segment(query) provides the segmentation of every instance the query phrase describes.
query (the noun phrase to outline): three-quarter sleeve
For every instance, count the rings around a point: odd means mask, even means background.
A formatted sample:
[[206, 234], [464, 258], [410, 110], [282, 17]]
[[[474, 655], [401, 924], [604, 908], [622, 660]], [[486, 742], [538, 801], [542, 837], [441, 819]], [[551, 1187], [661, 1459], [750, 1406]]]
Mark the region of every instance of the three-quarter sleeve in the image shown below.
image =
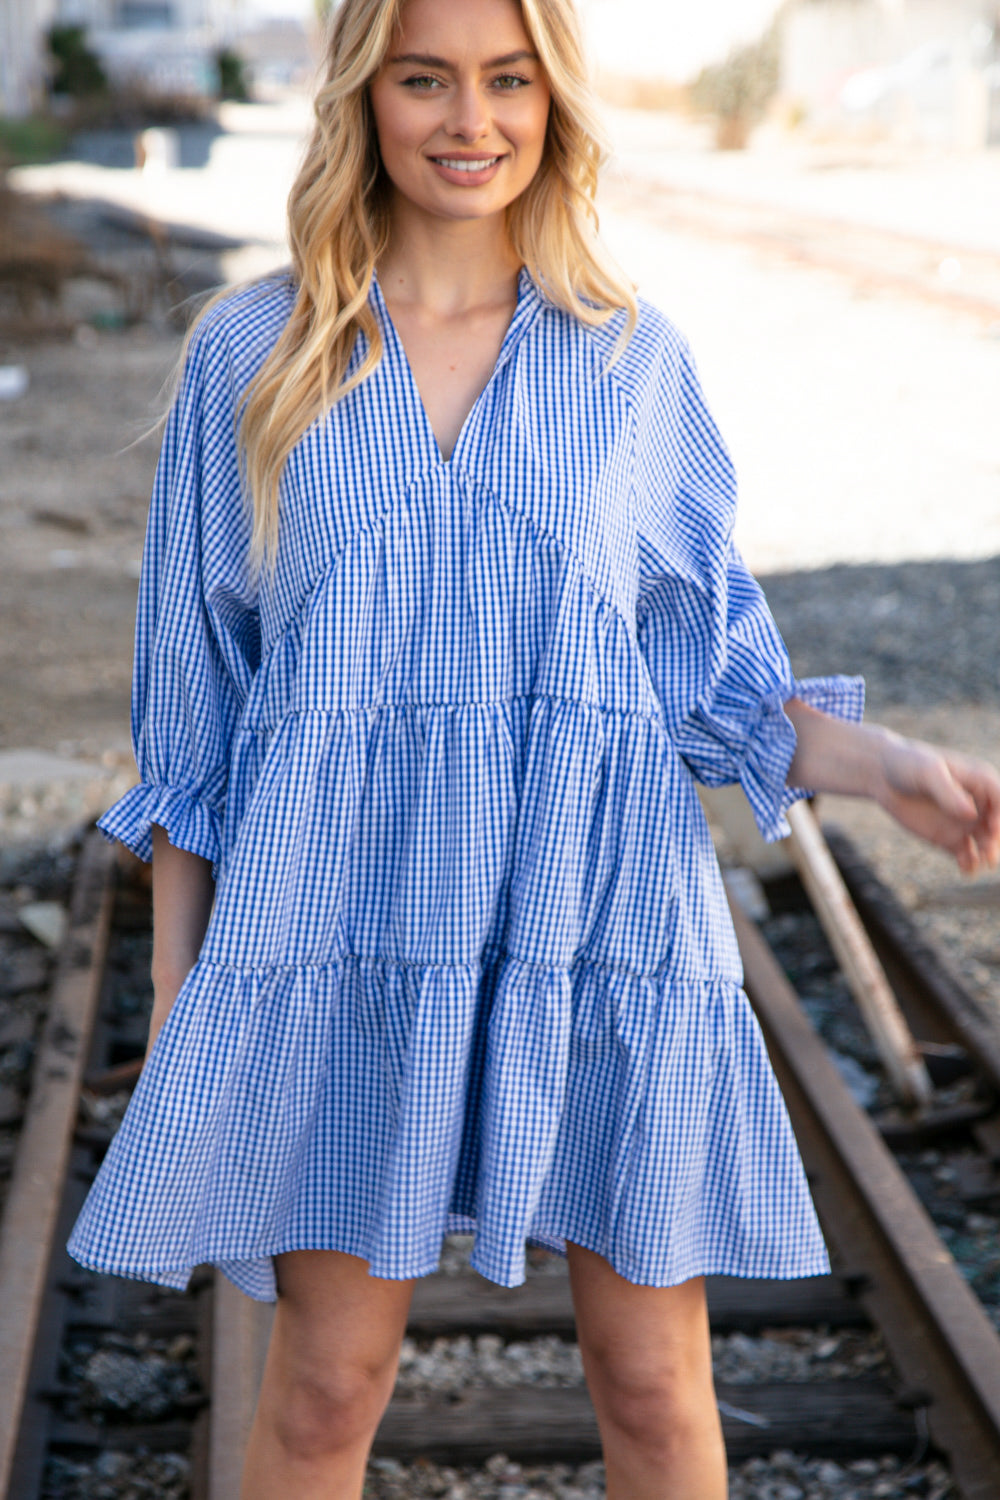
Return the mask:
[[639, 417], [635, 485], [640, 572], [637, 603], [639, 641], [675, 747], [697, 780], [711, 786], [740, 783], [763, 836], [770, 841], [787, 835], [786, 809], [809, 790], [786, 785], [797, 736], [783, 706], [793, 697], [840, 718], [860, 720], [864, 706], [863, 680], [841, 676], [796, 680], [785, 647], [760, 588], [744, 564], [732, 536], [736, 505], [736, 484], [731, 460], [707, 407], [688, 347], [675, 337]]
[[144, 860], [152, 858], [151, 827], [162, 825], [174, 845], [218, 864], [231, 742], [260, 656], [259, 630], [247, 565], [249, 529], [241, 492], [232, 370], [224, 341], [210, 317], [197, 331], [188, 350], [180, 391], [168, 417], [153, 489], [140, 578], [132, 698], [132, 739], [140, 780], [98, 823], [109, 838], [121, 840]]

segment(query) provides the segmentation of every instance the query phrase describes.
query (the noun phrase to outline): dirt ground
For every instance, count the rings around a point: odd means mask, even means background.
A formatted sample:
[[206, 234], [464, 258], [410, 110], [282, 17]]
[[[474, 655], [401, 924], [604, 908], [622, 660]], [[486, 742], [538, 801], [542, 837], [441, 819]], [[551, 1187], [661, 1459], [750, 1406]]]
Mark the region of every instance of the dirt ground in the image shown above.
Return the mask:
[[165, 399], [164, 386], [181, 347], [177, 333], [148, 327], [106, 333], [85, 326], [76, 338], [0, 348], [0, 365], [15, 361], [27, 369], [30, 385], [22, 398], [0, 403], [0, 574], [0, 749], [31, 746], [88, 758], [127, 753], [130, 664], [137, 577], [157, 443], [155, 435], [142, 437], [156, 420]]

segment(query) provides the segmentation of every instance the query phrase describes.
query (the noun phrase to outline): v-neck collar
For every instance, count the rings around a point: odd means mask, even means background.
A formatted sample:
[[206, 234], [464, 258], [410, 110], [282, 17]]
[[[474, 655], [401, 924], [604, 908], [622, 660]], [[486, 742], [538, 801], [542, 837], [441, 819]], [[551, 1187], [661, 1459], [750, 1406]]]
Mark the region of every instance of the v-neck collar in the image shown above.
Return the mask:
[[499, 373], [506, 364], [543, 305], [541, 295], [526, 267], [522, 266], [518, 276], [516, 305], [489, 379], [467, 414], [449, 457], [445, 458], [435, 434], [401, 338], [391, 316], [376, 271], [372, 276], [370, 299], [380, 323], [387, 347], [404, 373], [414, 406], [418, 412], [424, 436], [436, 464], [447, 467], [453, 464], [463, 448], [480, 410]]

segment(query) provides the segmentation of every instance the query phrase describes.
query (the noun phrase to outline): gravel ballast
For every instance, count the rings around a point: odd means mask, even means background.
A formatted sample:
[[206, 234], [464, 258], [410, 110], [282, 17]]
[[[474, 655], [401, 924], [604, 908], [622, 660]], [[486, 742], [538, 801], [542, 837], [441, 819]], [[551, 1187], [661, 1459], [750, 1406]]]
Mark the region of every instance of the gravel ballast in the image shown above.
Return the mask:
[[[959, 1500], [945, 1470], [938, 1463], [903, 1465], [894, 1459], [866, 1460], [843, 1466], [828, 1460], [806, 1460], [781, 1451], [766, 1459], [754, 1459], [730, 1469], [730, 1500], [911, 1500]], [[393, 1460], [373, 1460], [364, 1491], [365, 1500], [423, 1500], [424, 1496], [444, 1500], [604, 1500], [604, 1469], [601, 1463], [523, 1467], [499, 1454], [480, 1469], [457, 1469], [426, 1464], [404, 1466]]]

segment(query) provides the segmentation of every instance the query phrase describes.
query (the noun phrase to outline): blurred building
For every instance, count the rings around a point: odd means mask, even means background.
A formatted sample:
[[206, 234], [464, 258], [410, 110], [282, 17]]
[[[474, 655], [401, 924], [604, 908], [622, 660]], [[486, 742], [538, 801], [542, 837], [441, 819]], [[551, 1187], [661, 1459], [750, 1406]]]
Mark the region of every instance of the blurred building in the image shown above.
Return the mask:
[[49, 19], [47, 0], [3, 0], [0, 4], [0, 115], [19, 117], [29, 112], [39, 93], [44, 79], [42, 32]]
[[246, 0], [0, 0], [0, 114], [22, 116], [43, 99], [46, 77], [44, 34], [53, 23], [85, 26], [89, 43], [99, 55], [112, 82], [127, 83], [136, 81], [155, 90], [179, 93], [206, 93], [214, 88], [213, 52], [218, 46], [231, 44], [245, 26]]
[[967, 150], [1000, 143], [1000, 0], [794, 0], [784, 15], [782, 93], [813, 125], [906, 143]]

